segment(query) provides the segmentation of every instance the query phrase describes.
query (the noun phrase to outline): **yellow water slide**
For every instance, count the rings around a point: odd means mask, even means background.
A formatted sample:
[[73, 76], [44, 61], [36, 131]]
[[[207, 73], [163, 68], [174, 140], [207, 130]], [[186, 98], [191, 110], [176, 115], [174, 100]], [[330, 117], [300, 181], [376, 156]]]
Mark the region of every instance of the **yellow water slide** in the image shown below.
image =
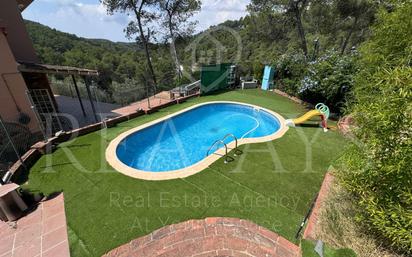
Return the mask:
[[324, 115], [318, 110], [312, 110], [297, 118], [292, 120], [295, 125], [304, 123], [305, 122], [316, 116], [319, 116]]
[[303, 115], [299, 117], [294, 119], [290, 119], [286, 120], [286, 125], [291, 127], [295, 127], [295, 125], [304, 123], [305, 122], [316, 116], [321, 116], [322, 121], [321, 125], [326, 133], [327, 129], [327, 121], [329, 117], [330, 113], [329, 109], [325, 104], [321, 103], [320, 103], [315, 106], [315, 109], [309, 111]]

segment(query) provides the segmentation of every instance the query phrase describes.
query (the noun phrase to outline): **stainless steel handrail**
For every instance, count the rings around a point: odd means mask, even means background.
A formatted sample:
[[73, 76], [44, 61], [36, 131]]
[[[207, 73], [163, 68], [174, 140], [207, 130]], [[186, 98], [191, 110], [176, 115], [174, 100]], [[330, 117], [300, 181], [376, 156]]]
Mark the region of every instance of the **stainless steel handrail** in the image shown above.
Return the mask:
[[226, 144], [227, 143], [223, 143], [225, 142], [221, 140], [216, 140], [209, 148], [207, 152], [206, 156], [209, 156], [209, 153], [212, 148], [218, 143], [220, 143], [224, 145], [225, 147], [225, 156], [224, 154], [225, 159], [225, 163], [227, 163], [228, 159], [227, 161], [228, 148]]
[[224, 140], [229, 137], [233, 137], [235, 140], [235, 149], [237, 149], [238, 145], [238, 141], [237, 137], [233, 134], [230, 133], [226, 135], [220, 140], [224, 141]]
[[224, 139], [220, 139], [223, 141], [227, 138], [229, 137], [233, 137], [235, 140], [234, 156], [237, 156], [237, 154], [241, 154], [243, 152], [239, 150], [238, 147], [238, 141], [237, 137], [233, 134], [230, 133], [226, 135], [222, 138]]

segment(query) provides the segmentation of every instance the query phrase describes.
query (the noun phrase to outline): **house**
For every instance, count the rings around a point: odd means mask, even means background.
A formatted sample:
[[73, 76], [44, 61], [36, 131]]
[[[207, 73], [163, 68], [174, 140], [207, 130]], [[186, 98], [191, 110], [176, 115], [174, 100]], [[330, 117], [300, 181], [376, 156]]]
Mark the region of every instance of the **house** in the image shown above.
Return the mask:
[[[0, 117], [4, 122], [16, 124], [26, 128], [33, 134], [42, 134], [47, 138], [46, 132], [47, 128], [47, 118], [52, 117], [53, 121], [51, 131], [54, 132], [62, 129], [60, 118], [56, 118], [59, 110], [56, 100], [51, 89], [47, 74], [56, 74], [68, 76], [72, 76], [78, 99], [80, 105], [84, 115], [86, 115], [84, 105], [80, 97], [75, 78], [75, 76], [87, 77], [88, 76], [98, 76], [98, 72], [94, 70], [83, 69], [70, 67], [41, 64], [25, 26], [21, 13], [31, 4], [33, 0], [2, 0], [0, 4]], [[92, 107], [96, 121], [96, 111], [91, 100]], [[86, 82], [90, 101], [91, 97], [89, 87]]]
[[33, 132], [40, 132], [36, 118], [27, 97], [26, 92], [30, 87], [40, 88], [50, 90], [50, 86], [45, 74], [40, 74], [33, 77], [33, 74], [20, 72], [18, 68], [19, 62], [40, 63], [36, 54], [31, 41], [24, 25], [23, 19], [20, 12], [24, 10], [32, 1], [14, 0], [2, 0], [0, 11], [0, 77], [0, 115], [3, 120], [16, 122], [26, 126]]

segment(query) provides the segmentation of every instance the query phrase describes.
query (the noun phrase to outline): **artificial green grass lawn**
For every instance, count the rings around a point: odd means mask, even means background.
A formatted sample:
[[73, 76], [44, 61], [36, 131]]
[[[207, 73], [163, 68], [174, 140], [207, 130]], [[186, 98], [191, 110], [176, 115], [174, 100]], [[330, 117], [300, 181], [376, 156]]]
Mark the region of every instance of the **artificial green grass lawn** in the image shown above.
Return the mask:
[[201, 219], [215, 216], [244, 218], [266, 227], [293, 241], [297, 229], [320, 186], [324, 175], [330, 165], [341, 153], [345, 144], [344, 139], [336, 132], [323, 133], [319, 127], [306, 127], [290, 128], [283, 138], [270, 142], [240, 146], [245, 152], [233, 162], [226, 164], [220, 159], [205, 170], [188, 178], [165, 181], [147, 181], [130, 178], [115, 171], [105, 162], [105, 151], [108, 143], [120, 133], [147, 122], [200, 102], [219, 100], [239, 101], [258, 105], [275, 111], [287, 118], [291, 118], [304, 113], [304, 108], [287, 99], [271, 93], [258, 90], [235, 91], [192, 99], [182, 104], [169, 107], [152, 114], [143, 116], [120, 124], [113, 128], [106, 129], [86, 135], [60, 145], [54, 153], [43, 157], [31, 168], [27, 188], [47, 194], [59, 191], [64, 191], [70, 246], [72, 256], [98, 256], [118, 246], [163, 226], [191, 219]]

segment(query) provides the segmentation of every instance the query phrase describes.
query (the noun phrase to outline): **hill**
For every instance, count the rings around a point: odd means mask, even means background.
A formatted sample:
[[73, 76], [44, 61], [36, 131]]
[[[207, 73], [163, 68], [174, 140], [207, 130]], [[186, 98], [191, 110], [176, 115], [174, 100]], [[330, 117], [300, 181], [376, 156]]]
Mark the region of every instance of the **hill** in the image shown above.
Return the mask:
[[[157, 89], [168, 89], [195, 79], [199, 79], [198, 68], [203, 64], [230, 62], [238, 64], [240, 76], [251, 75], [260, 80], [265, 65], [271, 65], [277, 68], [276, 76], [277, 84], [283, 90], [291, 94], [335, 105], [338, 110], [343, 103], [345, 94], [350, 91], [354, 67], [352, 55], [357, 47], [369, 37], [377, 8], [376, 4], [365, 1], [348, 2], [341, 0], [333, 0], [330, 5], [325, 5], [320, 1], [314, 1], [309, 5], [285, 12], [281, 12], [258, 1], [252, 1], [248, 8], [248, 15], [238, 20], [229, 20], [190, 37], [176, 39], [176, 48], [180, 63], [185, 70], [183, 80], [177, 78], [168, 43], [153, 43], [149, 45], [150, 55], [157, 80]], [[45, 63], [98, 69], [101, 75], [97, 81], [100, 88], [111, 98], [113, 92], [139, 88], [143, 92], [149, 77], [144, 53], [137, 43], [117, 43], [106, 40], [81, 38], [71, 34], [61, 32], [31, 21], [27, 21], [27, 27], [41, 60]], [[328, 67], [337, 66], [333, 75]], [[298, 22], [295, 15], [301, 18]], [[320, 70], [316, 74], [313, 70]]]

